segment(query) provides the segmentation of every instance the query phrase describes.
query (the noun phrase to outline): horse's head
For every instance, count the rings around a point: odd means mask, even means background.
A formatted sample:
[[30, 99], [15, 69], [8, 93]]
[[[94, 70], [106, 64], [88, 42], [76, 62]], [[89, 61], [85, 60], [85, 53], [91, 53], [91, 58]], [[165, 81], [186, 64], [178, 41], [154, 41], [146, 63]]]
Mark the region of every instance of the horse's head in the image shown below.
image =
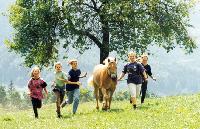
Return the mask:
[[107, 58], [106, 57], [105, 64], [107, 67], [109, 76], [114, 80], [118, 79], [117, 78], [117, 65], [116, 58], [109, 58], [111, 57]]

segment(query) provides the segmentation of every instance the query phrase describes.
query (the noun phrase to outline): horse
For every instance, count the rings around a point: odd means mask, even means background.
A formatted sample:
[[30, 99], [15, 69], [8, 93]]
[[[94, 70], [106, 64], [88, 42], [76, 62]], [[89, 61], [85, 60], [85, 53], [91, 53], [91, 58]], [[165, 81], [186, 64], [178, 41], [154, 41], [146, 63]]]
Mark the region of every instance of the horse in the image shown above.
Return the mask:
[[112, 99], [112, 96], [116, 88], [117, 82], [117, 65], [116, 58], [113, 58], [109, 57], [105, 59], [104, 64], [100, 64], [96, 66], [95, 67], [93, 71], [93, 76], [90, 83], [92, 83], [94, 87], [94, 93], [96, 100], [96, 109], [99, 109], [99, 99], [101, 103], [103, 101], [102, 111], [103, 110], [111, 109], [110, 108], [111, 103]]

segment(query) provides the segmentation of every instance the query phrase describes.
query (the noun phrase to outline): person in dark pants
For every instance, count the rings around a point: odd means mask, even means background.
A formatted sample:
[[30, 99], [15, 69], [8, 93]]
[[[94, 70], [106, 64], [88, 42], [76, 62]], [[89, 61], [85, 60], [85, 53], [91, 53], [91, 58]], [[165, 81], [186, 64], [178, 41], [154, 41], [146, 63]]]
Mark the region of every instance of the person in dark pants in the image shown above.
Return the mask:
[[38, 67], [34, 67], [32, 70], [31, 74], [31, 78], [28, 83], [28, 94], [31, 98], [33, 109], [35, 116], [35, 118], [38, 118], [38, 111], [37, 109], [42, 107], [42, 101], [43, 97], [44, 97], [42, 93], [43, 90], [43, 88], [46, 94], [47, 97], [48, 93], [48, 92], [46, 88], [47, 85], [45, 81], [40, 78], [40, 71]]
[[62, 71], [62, 64], [60, 62], [56, 62], [54, 68], [55, 66], [55, 78], [52, 86], [53, 88], [53, 92], [55, 93], [56, 99], [56, 107], [57, 117], [60, 118], [62, 117], [60, 107], [63, 101], [65, 93], [65, 86], [66, 82], [68, 84], [77, 84], [77, 82], [73, 82], [69, 81], [68, 80], [67, 74]]
[[[142, 57], [142, 62], [141, 63], [145, 69], [145, 71], [147, 75], [148, 78], [148, 76], [151, 77], [155, 82], [156, 80], [156, 78], [152, 76], [151, 67], [148, 63], [148, 55], [147, 54], [143, 54]], [[145, 102], [144, 101], [146, 94], [147, 88], [148, 80], [145, 81], [143, 80], [141, 88], [141, 104]]]

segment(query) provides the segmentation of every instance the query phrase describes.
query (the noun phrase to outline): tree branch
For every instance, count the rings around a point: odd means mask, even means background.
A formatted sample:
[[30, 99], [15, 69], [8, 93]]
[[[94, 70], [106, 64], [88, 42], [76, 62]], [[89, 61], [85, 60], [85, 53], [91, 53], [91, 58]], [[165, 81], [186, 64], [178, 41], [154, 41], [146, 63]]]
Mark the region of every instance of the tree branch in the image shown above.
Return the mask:
[[83, 31], [83, 34], [90, 38], [91, 40], [95, 42], [95, 43], [100, 49], [102, 46], [101, 42], [96, 38], [98, 37], [96, 37], [87, 31]]

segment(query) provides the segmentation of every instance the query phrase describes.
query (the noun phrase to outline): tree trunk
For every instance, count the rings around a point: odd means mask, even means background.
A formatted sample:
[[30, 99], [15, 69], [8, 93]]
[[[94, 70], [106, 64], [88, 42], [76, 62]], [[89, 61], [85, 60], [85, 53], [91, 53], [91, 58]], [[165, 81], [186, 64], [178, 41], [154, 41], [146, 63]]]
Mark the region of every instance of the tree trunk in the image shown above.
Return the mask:
[[109, 50], [106, 50], [106, 48], [100, 48], [100, 63], [103, 64], [103, 61], [107, 58], [109, 54]]
[[105, 24], [104, 22], [104, 25], [102, 29], [103, 34], [103, 38], [102, 45], [100, 49], [100, 63], [102, 64], [105, 59], [109, 56], [109, 30], [107, 29], [109, 29], [107, 21]]

